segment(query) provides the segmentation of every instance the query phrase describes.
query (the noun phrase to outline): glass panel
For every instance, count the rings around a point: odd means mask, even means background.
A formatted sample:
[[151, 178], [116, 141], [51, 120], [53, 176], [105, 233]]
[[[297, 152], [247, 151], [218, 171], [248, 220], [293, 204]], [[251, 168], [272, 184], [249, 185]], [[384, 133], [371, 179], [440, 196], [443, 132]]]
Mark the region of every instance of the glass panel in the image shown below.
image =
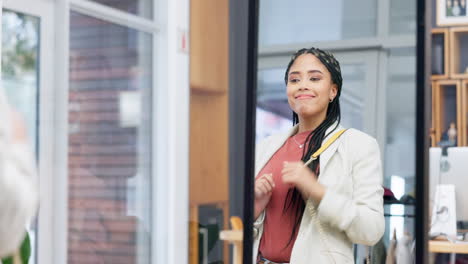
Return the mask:
[[324, 1], [296, 0], [293, 5], [290, 1], [274, 0], [263, 0], [260, 2], [259, 39], [260, 46], [266, 46], [280, 44], [288, 44], [309, 42], [326, 41], [371, 37], [376, 36], [377, 15], [377, 1], [373, 0], [358, 0], [354, 1], [338, 0]]
[[[416, 91], [415, 66], [416, 62], [414, 49], [406, 48], [404, 49], [396, 49], [390, 50], [388, 61], [388, 79], [386, 91], [386, 133], [384, 163], [384, 186], [390, 189], [398, 201], [386, 200], [384, 208], [386, 216], [386, 232], [383, 240], [387, 242], [393, 237], [393, 231], [396, 231], [397, 238], [402, 238], [405, 232], [414, 237], [414, 224], [415, 162], [415, 152], [416, 110], [414, 102], [416, 101]], [[401, 204], [393, 204], [396, 202]]]
[[154, 0], [91, 0], [91, 1], [124, 11], [133, 14], [141, 16], [148, 19], [153, 19], [153, 8]]
[[390, 2], [389, 33], [393, 35], [403, 34], [414, 35], [416, 31], [416, 4], [415, 0], [393, 0], [388, 2]]
[[342, 93], [340, 97], [340, 103], [342, 119], [341, 123], [346, 127], [352, 127], [360, 130], [364, 129], [364, 96], [366, 93], [366, 78], [365, 65], [361, 64], [342, 63], [341, 65], [343, 80], [343, 84]]
[[69, 102], [69, 151], [68, 155], [69, 185], [68, 255], [69, 263], [151, 263], [151, 179], [151, 135], [152, 43], [151, 36], [138, 31], [72, 12], [70, 16], [70, 79]]
[[[40, 22], [39, 18], [7, 10], [3, 10], [2, 25], [2, 84], [11, 105], [19, 112], [25, 120], [28, 134], [28, 138], [37, 156], [38, 150], [38, 117], [39, 59], [39, 30]], [[37, 222], [34, 221], [29, 232], [32, 245], [32, 255], [30, 259], [30, 263], [36, 263], [35, 255], [36, 247]]]

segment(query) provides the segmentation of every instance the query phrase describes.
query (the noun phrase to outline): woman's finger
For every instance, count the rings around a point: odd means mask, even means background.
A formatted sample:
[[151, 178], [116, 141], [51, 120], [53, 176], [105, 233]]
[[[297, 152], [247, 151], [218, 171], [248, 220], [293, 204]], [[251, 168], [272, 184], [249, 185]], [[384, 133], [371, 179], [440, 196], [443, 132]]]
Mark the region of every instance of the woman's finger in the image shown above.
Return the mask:
[[266, 187], [265, 187], [263, 183], [262, 183], [260, 184], [259, 185], [259, 189], [261, 190], [261, 194], [262, 196], [268, 193], [268, 191]]
[[270, 174], [265, 177], [265, 178], [273, 189], [275, 187], [275, 185], [272, 174]]
[[273, 187], [268, 180], [263, 181], [262, 183], [264, 187], [267, 192], [268, 193], [272, 191]]

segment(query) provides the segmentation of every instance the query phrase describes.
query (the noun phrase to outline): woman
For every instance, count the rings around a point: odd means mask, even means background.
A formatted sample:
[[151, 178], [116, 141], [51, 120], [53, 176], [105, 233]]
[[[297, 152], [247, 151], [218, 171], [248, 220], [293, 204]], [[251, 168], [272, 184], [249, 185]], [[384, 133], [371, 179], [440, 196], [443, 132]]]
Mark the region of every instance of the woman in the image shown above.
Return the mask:
[[382, 174], [379, 148], [375, 139], [355, 129], [348, 129], [331, 144], [317, 159], [305, 164], [318, 149], [337, 133], [343, 129], [340, 125], [340, 115], [339, 98], [342, 86], [342, 78], [339, 63], [331, 54], [316, 48], [299, 50], [292, 58], [286, 70], [285, 77], [288, 102], [293, 112], [293, 121], [295, 125], [289, 133], [271, 136], [257, 146], [255, 192], [254, 255], [256, 263], [288, 263], [295, 264], [318, 263], [353, 263], [353, 243], [372, 245], [379, 241], [384, 231]]

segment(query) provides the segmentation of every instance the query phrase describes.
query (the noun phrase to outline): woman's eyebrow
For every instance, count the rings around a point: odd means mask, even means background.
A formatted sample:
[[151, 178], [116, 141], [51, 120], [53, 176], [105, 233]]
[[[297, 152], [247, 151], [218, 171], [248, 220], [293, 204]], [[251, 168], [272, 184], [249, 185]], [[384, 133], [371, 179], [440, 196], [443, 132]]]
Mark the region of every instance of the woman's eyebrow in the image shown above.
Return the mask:
[[[323, 74], [320, 70], [309, 70], [308, 73], [318, 73]], [[297, 74], [301, 74], [300, 73], [299, 71], [293, 71], [295, 72], [290, 72], [289, 75]]]

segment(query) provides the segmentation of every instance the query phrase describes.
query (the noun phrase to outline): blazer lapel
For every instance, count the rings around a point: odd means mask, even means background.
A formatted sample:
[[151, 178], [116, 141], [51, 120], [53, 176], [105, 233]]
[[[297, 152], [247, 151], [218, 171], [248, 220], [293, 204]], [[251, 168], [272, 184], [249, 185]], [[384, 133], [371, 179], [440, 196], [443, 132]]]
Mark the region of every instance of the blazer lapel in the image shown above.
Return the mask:
[[[337, 140], [330, 145], [320, 156], [320, 170], [323, 171], [333, 155], [336, 151], [342, 138], [341, 135]], [[334, 131], [333, 133], [332, 133], [323, 140], [322, 143], [323, 144], [337, 132], [343, 129], [342, 125], [338, 125], [338, 126]], [[327, 134], [335, 128], [336, 124], [334, 124], [329, 128], [327, 129], [326, 134]]]

